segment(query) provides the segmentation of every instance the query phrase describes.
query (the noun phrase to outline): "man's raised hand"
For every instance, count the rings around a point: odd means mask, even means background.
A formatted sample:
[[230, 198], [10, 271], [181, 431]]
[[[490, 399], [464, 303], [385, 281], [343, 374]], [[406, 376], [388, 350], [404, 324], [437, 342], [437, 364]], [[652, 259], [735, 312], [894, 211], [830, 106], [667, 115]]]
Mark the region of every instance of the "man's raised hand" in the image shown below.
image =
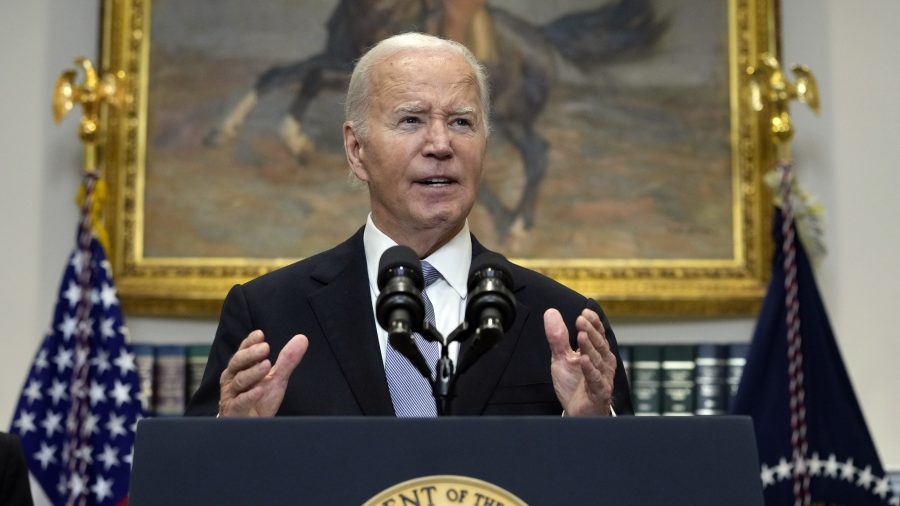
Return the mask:
[[592, 415], [609, 415], [611, 406], [616, 360], [605, 337], [605, 330], [597, 313], [585, 308], [576, 320], [578, 350], [573, 350], [570, 345], [568, 331], [558, 310], [549, 308], [544, 315], [545, 332], [551, 351], [551, 374], [555, 392], [567, 415], [577, 416]]
[[220, 399], [218, 412], [220, 416], [274, 416], [282, 402], [290, 375], [303, 357], [308, 347], [308, 339], [300, 334], [294, 336], [284, 347], [279, 354], [273, 366], [268, 358], [270, 349], [261, 330], [254, 330], [242, 341], [238, 350], [231, 359], [220, 377]]

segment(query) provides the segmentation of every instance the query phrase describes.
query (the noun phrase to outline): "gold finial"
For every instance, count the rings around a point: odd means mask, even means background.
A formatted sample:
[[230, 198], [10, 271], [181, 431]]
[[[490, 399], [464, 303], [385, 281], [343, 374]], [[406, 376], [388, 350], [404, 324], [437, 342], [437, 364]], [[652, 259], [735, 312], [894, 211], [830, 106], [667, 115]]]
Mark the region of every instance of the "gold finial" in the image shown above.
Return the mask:
[[84, 111], [79, 126], [79, 135], [85, 146], [85, 170], [92, 171], [96, 169], [96, 148], [100, 138], [101, 111], [103, 104], [110, 104], [115, 107], [121, 107], [125, 102], [127, 97], [124, 83], [124, 73], [120, 71], [115, 73], [107, 72], [100, 77], [89, 59], [77, 58], [74, 63], [82, 67], [85, 77], [84, 82], [80, 85], [75, 82], [77, 73], [75, 70], [65, 70], [57, 79], [53, 94], [52, 105], [54, 119], [57, 124], [79, 103]]
[[796, 81], [788, 81], [781, 69], [779, 61], [771, 54], [765, 53], [761, 56], [759, 66], [747, 69], [750, 76], [750, 98], [753, 109], [758, 112], [770, 111], [768, 121], [771, 135], [781, 150], [786, 151], [793, 134], [793, 127], [789, 112], [789, 102], [795, 99], [807, 105], [817, 114], [819, 113], [819, 94], [816, 80], [810, 69], [803, 65], [796, 64], [791, 67]]

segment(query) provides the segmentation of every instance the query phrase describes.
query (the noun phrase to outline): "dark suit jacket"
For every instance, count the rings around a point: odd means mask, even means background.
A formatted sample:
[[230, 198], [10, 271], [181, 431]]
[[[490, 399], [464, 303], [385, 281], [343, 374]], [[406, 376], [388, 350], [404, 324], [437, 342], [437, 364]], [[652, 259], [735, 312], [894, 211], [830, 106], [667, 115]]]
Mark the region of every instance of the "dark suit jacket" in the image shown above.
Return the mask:
[[[201, 385], [189, 403], [186, 415], [217, 415], [219, 395], [219, 377], [242, 340], [254, 329], [261, 329], [271, 347], [271, 359], [273, 363], [285, 343], [296, 334], [302, 333], [309, 338], [309, 349], [291, 377], [278, 415], [394, 415], [377, 336], [368, 283], [362, 228], [354, 236], [332, 249], [232, 288], [225, 300], [218, 328]], [[619, 415], [633, 413], [627, 382], [613, 333], [604, 314], [597, 303], [542, 275], [510, 263], [508, 267], [514, 279], [517, 314], [514, 323], [498, 345], [483, 355], [458, 381], [451, 412], [456, 415], [559, 415], [562, 409], [554, 393], [550, 373], [550, 352], [543, 328], [543, 313], [548, 307], [558, 308], [567, 324], [574, 345], [576, 316], [585, 308], [591, 308], [601, 315], [609, 342], [618, 362], [614, 391], [614, 408]], [[487, 250], [473, 239], [473, 257]], [[464, 343], [459, 356], [467, 351]]]
[[21, 506], [33, 504], [30, 488], [28, 471], [24, 455], [18, 438], [12, 435], [0, 432], [0, 505]]

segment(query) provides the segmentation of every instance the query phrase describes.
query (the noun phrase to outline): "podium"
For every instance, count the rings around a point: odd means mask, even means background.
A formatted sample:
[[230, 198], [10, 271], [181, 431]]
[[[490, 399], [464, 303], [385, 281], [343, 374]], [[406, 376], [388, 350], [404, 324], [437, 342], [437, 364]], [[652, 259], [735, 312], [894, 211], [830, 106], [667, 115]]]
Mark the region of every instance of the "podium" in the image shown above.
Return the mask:
[[[131, 506], [220, 504], [237, 505], [361, 505], [375, 498], [383, 506], [438, 505], [509, 506], [516, 503], [500, 493], [505, 491], [529, 505], [763, 505], [756, 446], [750, 417], [628, 417], [606, 418], [527, 417], [456, 417], [425, 419], [304, 417], [251, 419], [176, 418], [142, 420], [138, 425], [130, 492]], [[501, 492], [484, 492], [478, 485], [455, 482], [436, 487], [433, 482], [450, 477], [462, 477], [496, 487]], [[399, 492], [386, 491], [397, 484], [418, 479], [405, 487], [395, 487]]]

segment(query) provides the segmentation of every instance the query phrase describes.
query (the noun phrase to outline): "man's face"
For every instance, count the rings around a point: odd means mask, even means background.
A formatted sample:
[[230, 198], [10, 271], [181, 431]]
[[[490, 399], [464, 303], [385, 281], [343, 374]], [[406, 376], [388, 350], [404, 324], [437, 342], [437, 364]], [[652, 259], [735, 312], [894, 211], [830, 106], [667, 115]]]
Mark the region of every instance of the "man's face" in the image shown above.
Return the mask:
[[361, 140], [345, 125], [345, 145], [354, 174], [368, 184], [374, 223], [386, 234], [401, 243], [423, 232], [441, 232], [455, 235], [473, 206], [481, 176], [486, 143], [486, 137], [477, 82], [471, 68], [462, 56], [448, 51], [407, 50], [394, 55], [376, 64], [372, 73], [366, 137]]

